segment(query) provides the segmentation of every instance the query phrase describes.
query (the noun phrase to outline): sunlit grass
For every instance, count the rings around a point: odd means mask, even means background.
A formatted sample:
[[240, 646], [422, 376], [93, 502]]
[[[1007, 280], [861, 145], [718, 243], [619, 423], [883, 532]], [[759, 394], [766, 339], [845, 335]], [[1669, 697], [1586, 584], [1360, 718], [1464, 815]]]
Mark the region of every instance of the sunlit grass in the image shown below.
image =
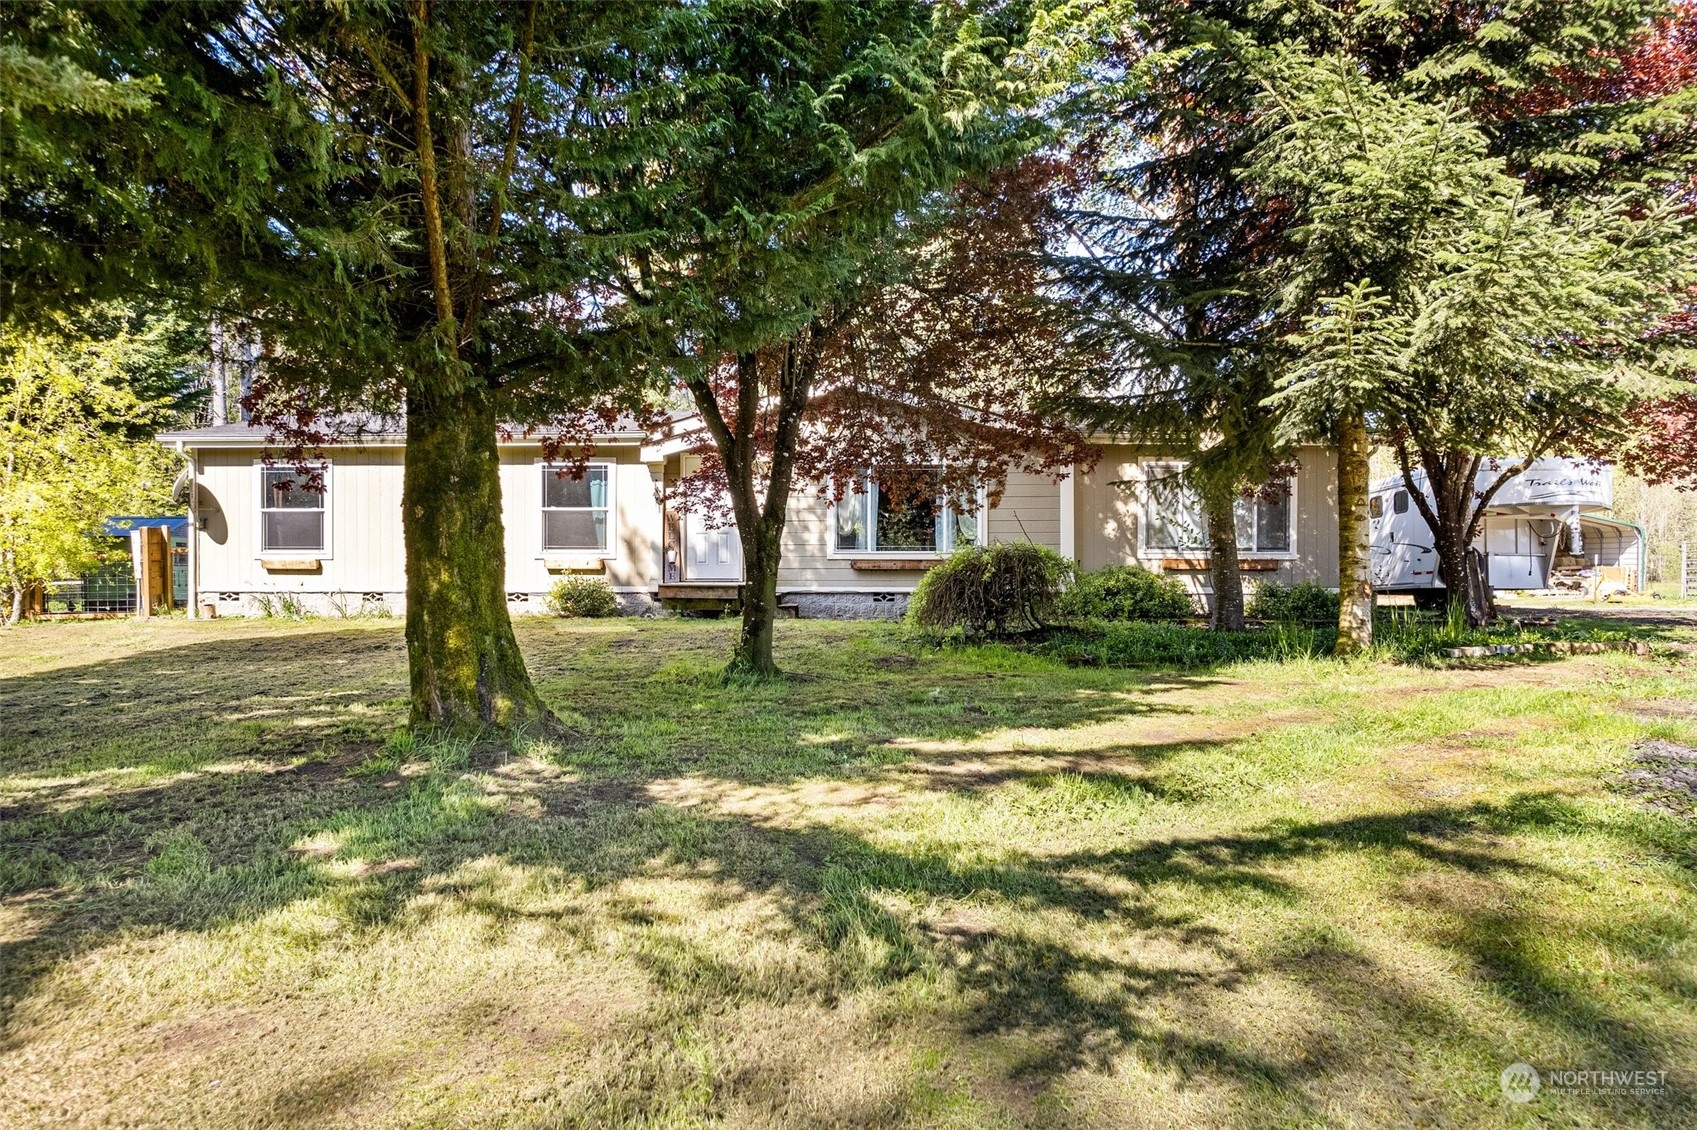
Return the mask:
[[[1298, 657], [1181, 673], [1083, 668], [1002, 646], [934, 651], [888, 627], [804, 622], [781, 626], [786, 681], [736, 688], [717, 678], [731, 625], [696, 622], [522, 623], [526, 659], [566, 726], [500, 740], [406, 732], [400, 625], [375, 622], [177, 623], [52, 625], [0, 637], [0, 1119], [1, 1124], [574, 1125], [1184, 1126], [1680, 1124], [1697, 1094], [1697, 836], [1688, 822], [1640, 808], [1612, 788], [1634, 742], [1650, 737], [1697, 745], [1697, 674], [1690, 661], [1610, 656], [1436, 667]], [[1504, 1102], [1496, 1075], [1518, 1059], [1543, 1065], [1668, 1070], [1662, 1095], [1542, 1095], [1530, 1109]]]

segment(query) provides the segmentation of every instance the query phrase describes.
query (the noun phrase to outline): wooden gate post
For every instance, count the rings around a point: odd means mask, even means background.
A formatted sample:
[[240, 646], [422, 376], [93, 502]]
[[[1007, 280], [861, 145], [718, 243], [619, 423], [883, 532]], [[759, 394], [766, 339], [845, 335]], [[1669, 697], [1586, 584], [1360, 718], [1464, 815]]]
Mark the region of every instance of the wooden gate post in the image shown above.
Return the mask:
[[133, 565], [136, 584], [136, 617], [146, 618], [171, 606], [169, 540], [166, 530], [158, 526], [143, 526], [131, 532]]
[[135, 585], [135, 617], [145, 618], [151, 615], [150, 598], [151, 589], [148, 556], [148, 530], [146, 526], [130, 530], [132, 569]]

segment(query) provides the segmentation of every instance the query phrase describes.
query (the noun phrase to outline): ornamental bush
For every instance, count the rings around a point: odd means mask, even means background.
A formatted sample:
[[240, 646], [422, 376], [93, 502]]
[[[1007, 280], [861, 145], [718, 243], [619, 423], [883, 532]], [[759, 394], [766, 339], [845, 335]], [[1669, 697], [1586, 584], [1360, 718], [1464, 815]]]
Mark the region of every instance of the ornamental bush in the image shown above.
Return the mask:
[[1183, 583], [1175, 578], [1164, 576], [1136, 566], [1110, 566], [1100, 570], [1082, 574], [1063, 600], [1063, 610], [1070, 619], [1113, 621], [1171, 621], [1185, 619], [1195, 614], [1193, 603]]
[[1073, 566], [1051, 548], [1018, 541], [987, 547], [963, 547], [925, 574], [915, 592], [907, 614], [912, 625], [934, 629], [960, 629], [970, 636], [1011, 633], [1042, 627], [1053, 614]]
[[1262, 582], [1256, 586], [1246, 610], [1249, 618], [1283, 623], [1304, 624], [1318, 624], [1336, 621], [1339, 613], [1339, 599], [1337, 593], [1317, 583], [1305, 582], [1287, 586], [1271, 582]]
[[620, 611], [617, 599], [608, 583], [598, 578], [580, 577], [566, 577], [555, 583], [547, 597], [547, 606], [551, 612], [563, 617], [598, 618], [616, 616]]

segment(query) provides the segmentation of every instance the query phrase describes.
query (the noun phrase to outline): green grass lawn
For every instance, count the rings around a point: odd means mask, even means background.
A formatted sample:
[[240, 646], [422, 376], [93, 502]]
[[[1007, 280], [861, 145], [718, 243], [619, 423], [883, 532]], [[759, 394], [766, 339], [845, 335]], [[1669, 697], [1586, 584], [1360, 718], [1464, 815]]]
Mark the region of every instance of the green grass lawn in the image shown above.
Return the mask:
[[[1309, 660], [1171, 673], [1071, 667], [999, 647], [931, 653], [886, 626], [801, 622], [779, 627], [785, 683], [728, 689], [716, 680], [732, 625], [681, 621], [521, 622], [531, 672], [576, 736], [499, 744], [405, 739], [404, 647], [398, 622], [177, 622], [34, 625], [0, 636], [0, 1125], [305, 1126], [1672, 1126], [1697, 1123], [1697, 834], [1690, 822], [1643, 808], [1615, 787], [1636, 740], [1697, 744], [1697, 658], [1611, 656], [1432, 668]], [[1543, 1092], [1525, 1107], [1504, 1100], [1498, 1074], [1520, 1059], [1545, 1068], [1666, 1070], [1665, 1088], [1638, 1096]]]

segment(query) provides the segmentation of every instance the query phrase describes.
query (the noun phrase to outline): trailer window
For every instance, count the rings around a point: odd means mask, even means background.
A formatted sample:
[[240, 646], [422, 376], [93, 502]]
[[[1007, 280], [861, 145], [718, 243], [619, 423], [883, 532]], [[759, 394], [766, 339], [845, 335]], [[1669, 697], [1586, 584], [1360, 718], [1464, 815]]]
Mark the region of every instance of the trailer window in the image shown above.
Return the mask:
[[1376, 519], [1382, 518], [1384, 513], [1384, 504], [1382, 496], [1373, 496], [1370, 500], [1369, 510], [1371, 519]]
[[1409, 508], [1409, 498], [1407, 490], [1397, 490], [1393, 496], [1392, 507], [1395, 514], [1403, 514], [1407, 512]]

